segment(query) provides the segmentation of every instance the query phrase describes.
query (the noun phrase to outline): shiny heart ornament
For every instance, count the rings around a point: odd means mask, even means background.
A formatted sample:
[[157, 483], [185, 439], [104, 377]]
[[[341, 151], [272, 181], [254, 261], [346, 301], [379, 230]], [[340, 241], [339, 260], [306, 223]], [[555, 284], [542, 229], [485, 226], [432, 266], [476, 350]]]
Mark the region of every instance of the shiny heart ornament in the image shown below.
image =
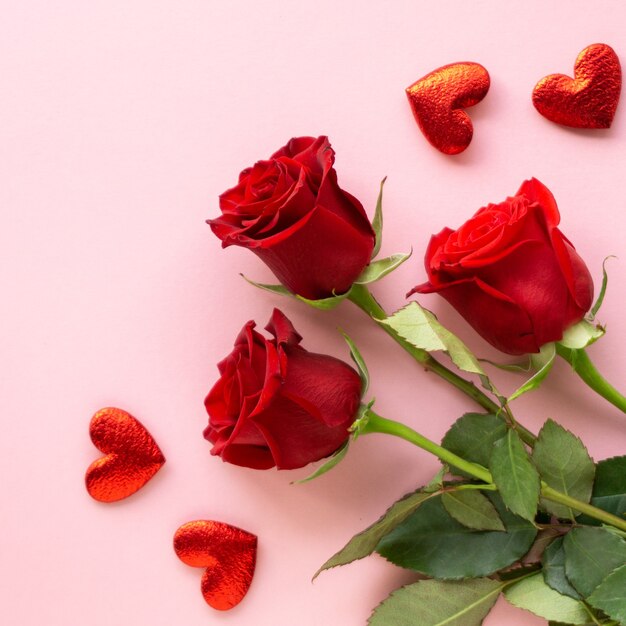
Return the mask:
[[133, 494], [152, 478], [165, 462], [165, 458], [151, 435], [141, 423], [127, 412], [117, 408], [104, 408], [94, 415], [90, 424], [90, 437], [95, 446], [106, 455], [93, 462], [87, 470], [85, 478], [87, 490], [94, 499], [103, 502], [112, 502], [120, 500]]
[[414, 116], [424, 136], [436, 148], [447, 155], [454, 155], [464, 151], [472, 141], [473, 127], [471, 119], [463, 109], [479, 103], [486, 95], [490, 86], [490, 78], [486, 69], [478, 63], [463, 62], [444, 66], [431, 72], [408, 87], [406, 91]]
[[532, 98], [533, 103], [538, 112], [549, 120], [568, 127], [591, 129], [605, 129], [610, 127], [618, 104], [621, 88], [621, 68], [619, 60], [612, 48], [605, 44], [593, 44], [584, 49], [577, 57], [574, 67], [574, 78], [561, 74], [554, 74], [545, 77], [538, 82], [533, 91]]
[[179, 559], [189, 566], [206, 568], [201, 584], [201, 590], [205, 600], [210, 606], [218, 610], [229, 610], [238, 604], [246, 594], [251, 584], [255, 568], [257, 548], [257, 536], [225, 523], [206, 520], [197, 520], [182, 525], [176, 532], [174, 538], [174, 549]]

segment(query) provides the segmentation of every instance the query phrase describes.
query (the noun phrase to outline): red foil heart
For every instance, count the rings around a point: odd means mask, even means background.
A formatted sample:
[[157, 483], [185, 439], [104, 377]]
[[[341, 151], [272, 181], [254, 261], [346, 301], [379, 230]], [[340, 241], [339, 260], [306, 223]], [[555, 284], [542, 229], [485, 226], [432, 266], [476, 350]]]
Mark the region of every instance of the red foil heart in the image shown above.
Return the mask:
[[618, 104], [621, 88], [621, 69], [619, 59], [611, 47], [605, 44], [593, 44], [584, 49], [577, 57], [574, 67], [574, 78], [561, 74], [554, 74], [545, 77], [538, 82], [533, 91], [532, 100], [535, 107], [540, 114], [552, 121], [570, 127], [592, 129], [610, 128]]
[[90, 437], [95, 446], [106, 455], [93, 462], [87, 470], [85, 478], [87, 490], [94, 499], [103, 502], [113, 502], [127, 497], [133, 494], [152, 478], [165, 462], [163, 454], [150, 434], [142, 424], [127, 412], [117, 408], [104, 408], [94, 415], [90, 424]]
[[257, 548], [257, 537], [250, 533], [222, 522], [201, 520], [186, 523], [177, 530], [174, 537], [174, 549], [178, 557], [187, 565], [206, 568], [201, 584], [202, 593], [206, 602], [216, 610], [229, 610], [238, 604], [246, 594], [250, 586], [255, 569]]
[[444, 66], [431, 72], [408, 87], [406, 91], [414, 116], [423, 134], [432, 145], [443, 153], [451, 155], [457, 154], [465, 150], [471, 142], [473, 134], [473, 127], [470, 117], [462, 109], [475, 105], [484, 98], [490, 88], [490, 78], [486, 69], [478, 63], [464, 62]]

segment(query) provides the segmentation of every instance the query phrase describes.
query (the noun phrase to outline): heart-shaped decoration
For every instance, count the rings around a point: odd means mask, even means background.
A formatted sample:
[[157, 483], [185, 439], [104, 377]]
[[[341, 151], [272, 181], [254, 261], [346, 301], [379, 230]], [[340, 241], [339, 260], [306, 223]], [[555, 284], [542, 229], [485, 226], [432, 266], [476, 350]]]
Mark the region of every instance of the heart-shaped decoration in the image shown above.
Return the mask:
[[127, 497], [133, 494], [152, 478], [165, 462], [165, 458], [151, 435], [141, 423], [127, 412], [117, 408], [104, 408], [94, 415], [90, 424], [90, 437], [95, 446], [106, 455], [93, 462], [87, 470], [85, 478], [87, 490], [94, 499], [103, 502], [113, 502]]
[[201, 584], [202, 593], [206, 602], [215, 609], [226, 610], [233, 608], [243, 599], [249, 589], [255, 569], [257, 548], [257, 536], [223, 522], [204, 520], [197, 520], [182, 525], [176, 532], [174, 538], [174, 549], [178, 557], [187, 565], [206, 568]]
[[406, 91], [414, 116], [424, 136], [435, 148], [448, 155], [458, 154], [466, 149], [472, 140], [473, 126], [470, 117], [463, 109], [475, 105], [484, 98], [490, 88], [490, 78], [486, 69], [480, 64], [469, 62], [462, 62], [444, 66], [433, 71], [412, 84]]
[[584, 49], [577, 57], [574, 67], [574, 78], [561, 74], [554, 74], [545, 77], [538, 82], [533, 91], [532, 100], [535, 107], [540, 114], [553, 122], [570, 127], [592, 129], [605, 129], [610, 127], [618, 104], [621, 88], [621, 68], [619, 60], [612, 48], [605, 44], [593, 44]]

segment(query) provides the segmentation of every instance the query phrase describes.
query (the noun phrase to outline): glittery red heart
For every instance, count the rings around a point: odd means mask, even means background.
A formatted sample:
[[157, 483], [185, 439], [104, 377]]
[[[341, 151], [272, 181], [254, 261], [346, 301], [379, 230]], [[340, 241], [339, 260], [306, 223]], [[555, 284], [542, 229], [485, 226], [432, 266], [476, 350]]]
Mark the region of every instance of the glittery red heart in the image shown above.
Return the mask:
[[621, 69], [619, 59], [611, 47], [605, 44], [593, 44], [584, 49], [577, 57], [574, 67], [574, 78], [561, 74], [554, 74], [545, 77], [538, 82], [533, 91], [532, 98], [533, 103], [538, 112], [549, 120], [563, 125], [578, 128], [597, 129], [610, 128], [618, 104], [621, 88]]
[[257, 537], [250, 533], [222, 522], [201, 520], [186, 523], [177, 530], [174, 537], [174, 549], [178, 557], [187, 565], [206, 568], [201, 584], [202, 593], [206, 602], [215, 609], [228, 610], [237, 605], [247, 593], [253, 577], [256, 561]]
[[470, 143], [473, 135], [473, 125], [467, 113], [461, 109], [473, 106], [482, 100], [489, 90], [490, 78], [486, 69], [478, 63], [463, 62], [444, 66], [433, 71], [412, 84], [406, 91], [414, 116], [424, 136], [434, 147], [446, 154], [453, 155], [464, 151]]
[[87, 490], [94, 499], [104, 502], [111, 502], [123, 499], [133, 494], [152, 478], [165, 462], [163, 454], [150, 434], [142, 424], [127, 412], [117, 408], [104, 408], [94, 415], [90, 424], [90, 437], [95, 446], [106, 455], [93, 462], [87, 470], [85, 478]]

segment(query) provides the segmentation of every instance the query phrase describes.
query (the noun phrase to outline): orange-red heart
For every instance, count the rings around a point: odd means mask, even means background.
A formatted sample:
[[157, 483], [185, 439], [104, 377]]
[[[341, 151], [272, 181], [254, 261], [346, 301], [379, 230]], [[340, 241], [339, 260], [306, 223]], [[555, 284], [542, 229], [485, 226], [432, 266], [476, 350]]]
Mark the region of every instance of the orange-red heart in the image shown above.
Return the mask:
[[570, 127], [592, 129], [610, 128], [618, 104], [621, 88], [621, 69], [619, 59], [611, 47], [605, 44], [593, 44], [584, 49], [577, 57], [574, 68], [574, 78], [561, 74], [554, 74], [545, 77], [538, 82], [533, 91], [532, 100], [535, 107], [540, 114], [552, 121]]
[[90, 437], [95, 446], [106, 455], [93, 462], [87, 470], [85, 478], [87, 490], [94, 499], [103, 502], [111, 502], [123, 499], [133, 494], [152, 478], [165, 462], [165, 458], [151, 435], [141, 423], [127, 412], [117, 408], [103, 408], [93, 416], [90, 425]]
[[414, 116], [424, 136], [437, 149], [446, 154], [453, 155], [464, 151], [470, 143], [473, 135], [473, 126], [470, 118], [463, 108], [471, 107], [481, 101], [489, 90], [490, 78], [486, 69], [478, 63], [463, 62], [444, 66], [433, 71], [412, 84], [406, 91]]
[[174, 549], [178, 557], [187, 565], [206, 568], [201, 584], [202, 593], [206, 602], [215, 609], [228, 610], [237, 605], [247, 593], [253, 577], [256, 562], [257, 544], [257, 536], [223, 522], [204, 520], [197, 520], [182, 525], [176, 532], [174, 538]]

